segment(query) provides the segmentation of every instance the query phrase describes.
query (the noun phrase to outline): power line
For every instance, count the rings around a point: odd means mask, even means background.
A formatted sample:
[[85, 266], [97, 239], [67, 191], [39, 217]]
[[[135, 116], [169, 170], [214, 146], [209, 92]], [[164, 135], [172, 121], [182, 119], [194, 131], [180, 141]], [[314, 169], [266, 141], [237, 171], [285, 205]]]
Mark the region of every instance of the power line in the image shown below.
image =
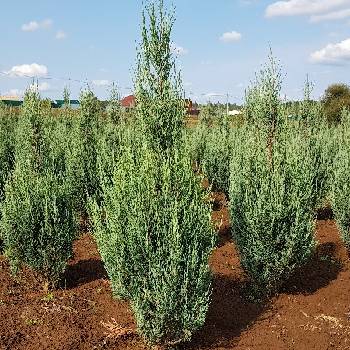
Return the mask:
[[[89, 85], [90, 84], [96, 86], [95, 80], [90, 80], [86, 79], [84, 80], [72, 78], [59, 77], [49, 76], [38, 76], [19, 73], [13, 72], [0, 71], [0, 74], [4, 76], [11, 77], [15, 76], [19, 78], [25, 78], [38, 81], [43, 80], [54, 80], [59, 81], [70, 82]], [[187, 94], [195, 96], [201, 96], [209, 98], [214, 97], [226, 97], [228, 102], [229, 97], [237, 98], [239, 99], [240, 97], [232, 93], [194, 93], [191, 91]], [[127, 90], [129, 91], [133, 91], [133, 88], [128, 86], [123, 87], [117, 85], [119, 89]]]

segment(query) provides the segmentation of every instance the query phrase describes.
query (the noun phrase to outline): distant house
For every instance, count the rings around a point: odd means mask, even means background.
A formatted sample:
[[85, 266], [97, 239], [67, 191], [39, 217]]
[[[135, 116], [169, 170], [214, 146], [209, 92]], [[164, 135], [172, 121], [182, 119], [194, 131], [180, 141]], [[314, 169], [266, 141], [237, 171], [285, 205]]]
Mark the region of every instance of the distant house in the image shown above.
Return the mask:
[[17, 96], [0, 96], [0, 101], [4, 103], [6, 105], [16, 107], [21, 106], [23, 103], [23, 99]]
[[185, 103], [186, 113], [188, 115], [199, 115], [199, 110], [196, 103], [193, 103], [191, 99], [185, 99]]
[[[14, 107], [18, 107], [22, 105], [24, 100], [17, 96], [0, 96], [0, 101], [4, 103], [6, 105]], [[51, 107], [54, 108], [62, 108], [64, 105], [64, 100], [51, 100]], [[79, 100], [70, 100], [70, 108], [75, 109], [79, 108], [80, 104]]]
[[[121, 100], [121, 106], [126, 109], [131, 109], [135, 107], [136, 105], [136, 99], [134, 95], [130, 95], [125, 97]], [[199, 110], [197, 108], [197, 104], [194, 104], [190, 99], [184, 99], [186, 112], [188, 115], [197, 115], [199, 114]]]
[[125, 108], [126, 109], [130, 109], [135, 107], [136, 103], [136, 99], [134, 95], [130, 95], [125, 97], [121, 100], [121, 106]]
[[228, 113], [229, 116], [234, 116], [242, 114], [242, 111], [236, 110], [230, 110]]

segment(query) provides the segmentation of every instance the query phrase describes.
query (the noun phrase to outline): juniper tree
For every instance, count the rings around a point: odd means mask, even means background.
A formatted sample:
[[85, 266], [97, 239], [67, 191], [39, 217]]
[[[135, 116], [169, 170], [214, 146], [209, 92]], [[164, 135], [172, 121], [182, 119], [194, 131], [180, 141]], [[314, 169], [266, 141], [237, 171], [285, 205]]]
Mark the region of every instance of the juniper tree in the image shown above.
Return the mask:
[[121, 121], [122, 117], [122, 111], [120, 99], [120, 95], [117, 86], [113, 82], [110, 91], [110, 95], [107, 107], [107, 114], [110, 119], [111, 120], [115, 123], [119, 123]]
[[282, 73], [281, 68], [270, 50], [267, 62], [255, 77], [255, 81], [252, 82], [250, 87], [247, 89], [245, 97], [245, 115], [249, 123], [262, 130], [266, 133], [266, 140], [269, 160], [271, 164], [273, 160], [273, 146], [275, 135], [283, 121], [281, 97], [282, 77]]
[[70, 92], [68, 87], [66, 86], [65, 85], [63, 92], [63, 99], [65, 108], [69, 108], [70, 106]]
[[163, 0], [160, 0], [156, 3], [148, 3], [146, 6], [142, 16], [142, 40], [138, 51], [135, 83], [137, 116], [144, 127], [146, 139], [156, 151], [163, 152], [171, 148], [180, 138], [185, 113], [183, 97], [183, 92], [180, 74], [176, 70], [174, 57], [172, 47], [171, 34], [175, 20], [174, 11], [167, 12], [164, 7]]
[[245, 111], [249, 125], [243, 129], [244, 133], [231, 149], [232, 153], [230, 172], [230, 208], [233, 237], [240, 253], [241, 263], [251, 280], [255, 298], [263, 298], [277, 292], [290, 275], [305, 263], [313, 254], [315, 245], [313, 220], [317, 202], [324, 190], [319, 175], [322, 174], [324, 162], [319, 166], [319, 153], [315, 146], [317, 139], [310, 137], [312, 130], [305, 125], [294, 123], [286, 123], [284, 105], [280, 101], [280, 94], [282, 83], [281, 72], [271, 54], [269, 62], [257, 76], [254, 85], [247, 91]]
[[66, 134], [60, 125], [56, 125], [48, 119], [44, 122], [40, 107], [40, 97], [36, 91], [28, 91], [25, 96], [23, 108], [15, 133], [15, 166], [11, 177], [5, 187], [5, 200], [2, 206], [1, 228], [4, 234], [5, 250], [6, 254], [9, 259], [12, 270], [16, 272], [22, 265], [27, 265], [41, 274], [49, 284], [55, 285], [64, 271], [67, 260], [72, 256], [72, 243], [76, 236], [76, 219], [74, 211], [71, 187], [72, 183], [68, 181], [66, 159], [69, 148], [65, 146]]
[[[13, 170], [14, 166], [14, 159], [15, 157], [14, 152], [15, 144], [14, 135], [17, 121], [17, 117], [4, 105], [0, 105], [0, 208], [5, 198], [5, 184], [9, 179]], [[2, 232], [0, 227], [0, 252], [3, 247], [3, 242], [4, 232]], [[1, 213], [3, 211], [0, 209], [0, 220], [2, 215]]]
[[87, 204], [87, 198], [98, 194], [99, 189], [96, 175], [97, 171], [96, 162], [96, 146], [98, 135], [98, 130], [100, 111], [98, 100], [92, 91], [89, 88], [82, 92], [80, 98], [81, 109], [80, 122], [80, 136], [82, 143], [82, 153], [81, 155], [84, 175], [83, 180], [83, 190]]
[[115, 296], [130, 299], [139, 331], [147, 342], [172, 345], [188, 340], [204, 323], [210, 300], [211, 290], [211, 277], [208, 260], [214, 246], [215, 235], [210, 223], [210, 209], [207, 200], [208, 193], [200, 185], [201, 180], [193, 173], [190, 158], [174, 148], [173, 156], [160, 162], [154, 151], [142, 145], [137, 156], [131, 146], [125, 149], [113, 168], [112, 177], [103, 182], [103, 206], [94, 201], [91, 207], [93, 226], [100, 253], [111, 281]]
[[239, 251], [241, 263], [250, 279], [252, 290], [251, 295], [256, 299], [261, 299], [276, 293], [292, 274], [307, 261], [313, 253], [315, 245], [314, 228], [315, 172], [313, 166], [313, 157], [312, 142], [303, 136], [300, 128], [292, 128], [282, 132], [274, 142], [273, 168], [266, 157], [266, 146], [265, 139], [253, 131], [246, 129], [232, 147], [230, 175], [230, 209], [233, 238]]
[[114, 295], [130, 299], [140, 334], [147, 342], [166, 345], [175, 345], [188, 340], [204, 323], [210, 300], [211, 288], [211, 278], [208, 260], [214, 245], [214, 234], [210, 221], [210, 208], [206, 201], [208, 193], [199, 186], [201, 179], [196, 177], [192, 170], [191, 160], [186, 151], [181, 145], [184, 111], [181, 80], [175, 68], [175, 62], [171, 48], [171, 33], [175, 18], [173, 12], [167, 13], [162, 0], [146, 5], [143, 15], [142, 40], [139, 51], [135, 85], [137, 118], [141, 126], [130, 126], [129, 133], [122, 134], [122, 153], [106, 162], [103, 158], [108, 158], [108, 141], [103, 143], [107, 150], [97, 153], [97, 162], [100, 174], [106, 174], [100, 181], [103, 195], [101, 201], [90, 201], [90, 209], [95, 235], [100, 252], [113, 286]]
[[336, 221], [345, 244], [350, 252], [350, 185], [349, 181], [350, 165], [350, 111], [343, 109], [341, 118], [342, 123], [339, 127], [334, 129], [336, 139], [338, 146], [338, 150], [335, 155], [332, 178], [332, 207], [334, 211]]

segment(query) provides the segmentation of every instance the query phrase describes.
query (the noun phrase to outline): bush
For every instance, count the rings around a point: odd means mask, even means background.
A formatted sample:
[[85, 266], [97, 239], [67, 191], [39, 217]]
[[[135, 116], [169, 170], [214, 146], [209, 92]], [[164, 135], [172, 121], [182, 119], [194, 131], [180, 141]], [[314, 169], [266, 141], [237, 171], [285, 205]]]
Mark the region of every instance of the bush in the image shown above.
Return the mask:
[[206, 143], [207, 137], [209, 130], [208, 126], [201, 120], [194, 128], [187, 128], [184, 133], [183, 138], [184, 136], [183, 142], [187, 148], [189, 154], [191, 158], [194, 162], [195, 169], [198, 170], [201, 168], [201, 164], [203, 159], [206, 147]]
[[80, 127], [80, 138], [82, 143], [81, 153], [82, 151], [81, 157], [83, 168], [83, 181], [84, 205], [85, 207], [89, 197], [96, 195], [98, 195], [99, 191], [98, 183], [96, 175], [97, 171], [96, 159], [97, 155], [96, 149], [96, 145], [98, 137], [100, 109], [98, 100], [91, 90], [87, 90], [82, 93], [80, 99], [81, 106]]
[[189, 152], [191, 159], [194, 160], [196, 170], [203, 171], [204, 175], [208, 178], [209, 182], [215, 190], [224, 192], [227, 196], [229, 191], [229, 172], [230, 154], [233, 141], [232, 138], [233, 136], [239, 128], [231, 128], [228, 118], [221, 117], [216, 125], [209, 126], [208, 121], [201, 118], [197, 126], [192, 130], [187, 130], [183, 142], [186, 146]]
[[[0, 209], [5, 197], [5, 185], [9, 178], [13, 169], [14, 165], [14, 131], [16, 123], [16, 117], [10, 113], [6, 107], [0, 108]], [[2, 250], [3, 242], [3, 234], [0, 229], [0, 251]], [[2, 215], [0, 210], [0, 220]]]
[[334, 158], [334, 156], [337, 152], [337, 141], [334, 136], [334, 131], [323, 123], [321, 123], [317, 126], [312, 126], [309, 131], [310, 147], [313, 163], [314, 174], [315, 174], [313, 187], [315, 190], [314, 208], [317, 209], [321, 208], [329, 204], [332, 182], [332, 173]]
[[107, 107], [106, 108], [107, 113], [109, 120], [113, 121], [116, 125], [122, 121], [122, 108], [120, 100], [120, 95], [116, 85], [113, 83], [110, 90], [110, 95]]
[[72, 255], [72, 243], [76, 236], [76, 218], [69, 202], [69, 189], [51, 174], [39, 176], [23, 171], [20, 166], [17, 166], [11, 182], [6, 187], [6, 197], [3, 208], [2, 228], [6, 234], [5, 239], [6, 254], [10, 262], [12, 270], [15, 274], [23, 263], [24, 264], [37, 271], [53, 286], [58, 282], [61, 275], [65, 271], [66, 262]]
[[204, 173], [215, 190], [224, 192], [227, 196], [229, 191], [230, 163], [231, 147], [232, 143], [231, 138], [231, 130], [227, 127], [216, 126], [209, 129], [206, 138], [205, 149], [202, 156], [202, 164]]
[[2, 232], [4, 233], [5, 251], [14, 273], [24, 264], [39, 272], [51, 285], [56, 285], [65, 267], [67, 259], [72, 256], [72, 243], [76, 236], [76, 217], [73, 210], [72, 186], [66, 161], [68, 148], [64, 147], [66, 134], [60, 128], [43, 122], [43, 117], [40, 113], [40, 99], [35, 93], [28, 92], [26, 96], [24, 107], [16, 132], [15, 157], [15, 167], [12, 175], [5, 187], [5, 200], [2, 206], [3, 215], [1, 222]]
[[174, 150], [174, 158], [166, 160], [161, 159], [152, 152], [144, 148], [141, 155], [135, 155], [131, 149], [124, 152], [114, 170], [112, 183], [104, 187], [104, 203], [99, 207], [95, 201], [92, 207], [92, 219], [97, 243], [116, 296], [130, 298], [140, 334], [149, 342], [154, 343], [173, 344], [190, 339], [192, 334], [204, 324], [211, 293], [211, 279], [208, 262], [209, 257], [214, 245], [214, 233], [210, 223], [210, 211], [209, 204], [205, 202], [207, 194], [200, 186], [200, 180], [194, 176], [190, 161], [179, 152]]
[[339, 149], [336, 155], [334, 163], [333, 171], [332, 194], [332, 206], [338, 226], [345, 244], [348, 249], [350, 249], [350, 184], [349, 180], [350, 168], [350, 113], [346, 116], [344, 111], [343, 116], [344, 124], [336, 130], [337, 142], [339, 142]]
[[313, 226], [314, 207], [315, 175], [313, 167], [313, 160], [310, 142], [299, 132], [288, 130], [279, 135], [274, 144], [273, 163], [270, 162], [264, 136], [252, 132], [244, 131], [241, 147], [237, 147], [232, 150], [232, 156], [230, 180], [230, 208], [233, 236], [239, 251], [242, 265], [250, 279], [253, 287], [252, 291], [254, 298], [261, 298], [271, 295], [277, 291], [294, 271], [309, 259], [314, 250], [315, 242], [313, 235], [314, 225]]
[[336, 145], [334, 141], [333, 131], [326, 122], [323, 115], [322, 106], [319, 102], [311, 100], [311, 96], [314, 85], [307, 78], [304, 89], [304, 97], [303, 102], [299, 103], [298, 110], [299, 119], [298, 122], [291, 122], [289, 128], [294, 126], [294, 132], [299, 130], [304, 136], [302, 137], [309, 139], [310, 145], [310, 149], [313, 162], [313, 166], [315, 174], [313, 188], [315, 189], [314, 208], [317, 209], [329, 204], [329, 200], [331, 184], [331, 175], [333, 163], [333, 156], [336, 151]]
[[328, 123], [335, 123], [337, 124], [341, 122], [341, 115], [344, 108], [350, 110], [350, 87], [345, 84], [334, 84], [329, 86], [326, 90], [322, 99], [323, 109]]
[[64, 112], [62, 120], [56, 127], [61, 136], [57, 139], [61, 141], [61, 147], [63, 146], [66, 151], [65, 162], [65, 166], [66, 172], [65, 176], [67, 181], [71, 184], [71, 191], [74, 204], [74, 208], [76, 212], [85, 213], [87, 206], [86, 183], [85, 173], [86, 169], [84, 161], [85, 161], [84, 152], [84, 140], [82, 130], [81, 131], [82, 118], [81, 114], [75, 114], [67, 107]]

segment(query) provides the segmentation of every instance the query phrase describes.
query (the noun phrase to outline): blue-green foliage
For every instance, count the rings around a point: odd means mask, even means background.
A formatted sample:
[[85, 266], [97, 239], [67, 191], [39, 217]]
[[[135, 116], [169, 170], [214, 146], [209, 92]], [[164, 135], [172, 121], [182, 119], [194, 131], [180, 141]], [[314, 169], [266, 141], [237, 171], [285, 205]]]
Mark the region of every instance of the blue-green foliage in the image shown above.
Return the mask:
[[332, 206], [337, 224], [340, 230], [341, 235], [347, 248], [350, 250], [350, 171], [350, 113], [345, 111], [344, 110], [342, 117], [342, 123], [339, 127], [335, 128], [335, 135], [338, 146], [338, 151], [335, 155], [335, 159], [333, 168], [332, 185]]
[[98, 206], [96, 202], [92, 205], [92, 216], [95, 235], [102, 258], [112, 282], [113, 290], [116, 296], [130, 299], [135, 315], [139, 331], [147, 341], [154, 343], [172, 344], [190, 339], [191, 335], [204, 324], [205, 318], [209, 303], [211, 290], [211, 278], [208, 263], [209, 256], [214, 246], [214, 233], [210, 223], [210, 208], [205, 201], [208, 194], [200, 187], [200, 179], [194, 176], [189, 157], [175, 150], [171, 159], [163, 159], [145, 147], [137, 153], [130, 148], [125, 149], [114, 169], [112, 179], [106, 182], [103, 189], [104, 199], [102, 206]]
[[73, 209], [74, 205], [72, 190], [72, 173], [66, 160], [70, 157], [69, 152], [67, 132], [62, 128], [63, 126], [49, 118], [45, 119], [41, 112], [41, 102], [37, 94], [29, 91], [26, 96], [23, 110], [16, 129], [15, 146], [15, 165], [13, 173], [5, 187], [5, 198], [2, 208], [1, 228], [4, 235], [5, 252], [15, 273], [23, 263], [41, 274], [51, 285], [55, 285], [64, 271], [66, 262], [72, 256], [72, 243], [76, 236], [76, 226], [77, 220]]
[[224, 192], [227, 196], [229, 192], [229, 174], [230, 172], [229, 167], [231, 154], [231, 150], [233, 143], [232, 137], [236, 130], [232, 131], [229, 125], [228, 120], [224, 119], [224, 122], [219, 124], [218, 126], [214, 126], [207, 131], [205, 142], [205, 149], [203, 153], [201, 162], [204, 174], [208, 177], [209, 182], [213, 185], [213, 190]]
[[274, 142], [272, 160], [266, 148], [266, 140], [263, 133], [247, 129], [243, 131], [244, 135], [241, 139], [241, 147], [236, 147], [232, 151], [230, 186], [230, 209], [232, 225], [232, 234], [239, 251], [242, 265], [252, 282], [254, 297], [258, 298], [268, 296], [277, 291], [294, 271], [309, 259], [315, 249], [314, 228], [315, 192], [319, 191], [316, 186], [312, 145], [310, 141], [302, 135], [301, 130], [293, 127], [280, 133]]

